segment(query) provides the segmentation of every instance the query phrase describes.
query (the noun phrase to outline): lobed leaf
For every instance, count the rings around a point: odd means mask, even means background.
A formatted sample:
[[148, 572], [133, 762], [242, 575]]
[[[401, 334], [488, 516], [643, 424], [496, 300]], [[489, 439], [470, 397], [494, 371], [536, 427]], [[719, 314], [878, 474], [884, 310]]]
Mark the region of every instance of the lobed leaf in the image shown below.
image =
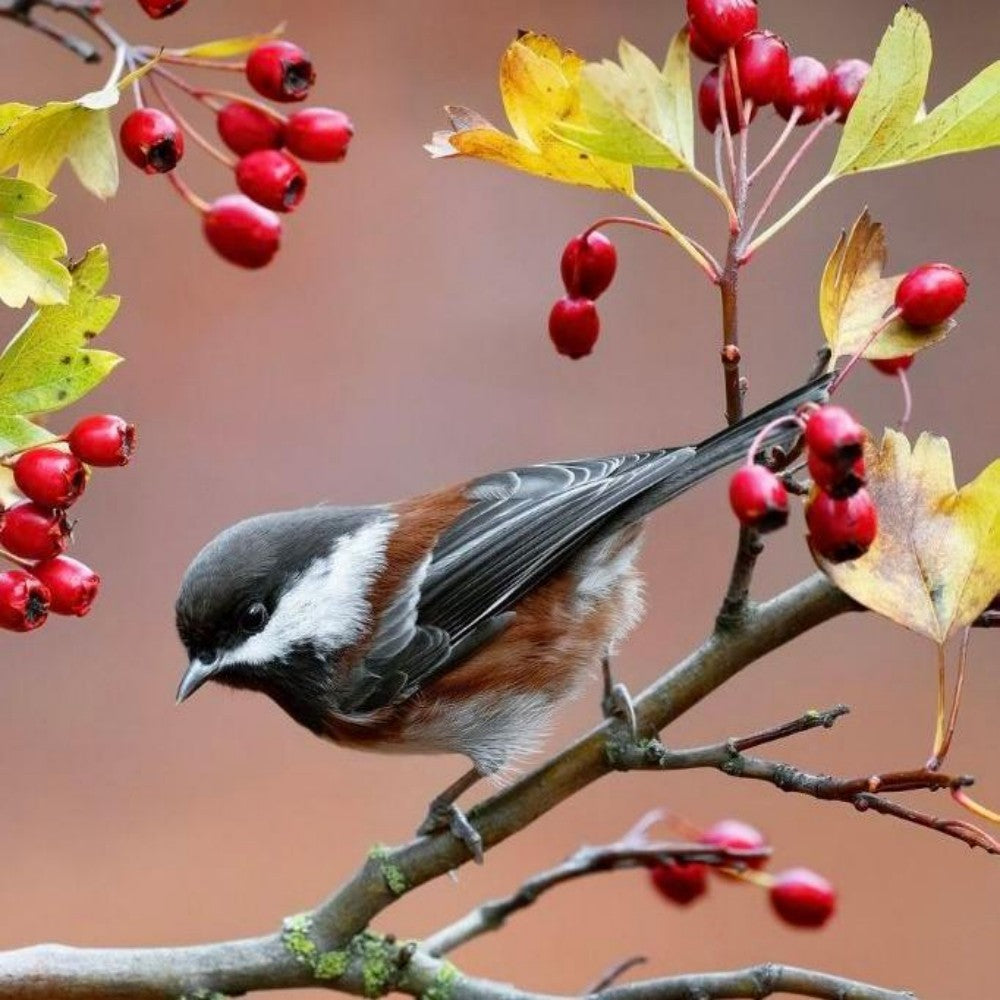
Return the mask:
[[[824, 269], [820, 285], [819, 306], [821, 324], [834, 361], [839, 357], [858, 353], [894, 304], [896, 290], [905, 275], [882, 277], [887, 257], [884, 229], [865, 209], [849, 233], [842, 233]], [[944, 339], [956, 325], [952, 319], [931, 328], [915, 328], [898, 318], [885, 328], [863, 353], [866, 359], [889, 359], [916, 353]]]
[[819, 566], [839, 588], [864, 606], [942, 645], [954, 632], [975, 620], [1000, 591], [1000, 460], [995, 461], [962, 490], [956, 488], [950, 448], [947, 439], [923, 433], [912, 447], [904, 435], [887, 429], [880, 446], [867, 449], [868, 485], [879, 515], [878, 536], [867, 554], [856, 561], [834, 565], [813, 554]]
[[60, 260], [67, 252], [65, 240], [54, 228], [20, 216], [38, 214], [51, 204], [53, 197], [48, 191], [28, 181], [9, 177], [0, 177], [0, 301], [11, 308], [21, 308], [29, 299], [41, 305], [65, 301], [71, 286], [70, 274]]
[[500, 93], [514, 136], [504, 133], [479, 114], [466, 108], [451, 106], [446, 109], [451, 120], [452, 130], [436, 132], [425, 148], [435, 157], [462, 155], [490, 161], [561, 182], [630, 193], [634, 190], [631, 168], [579, 149], [556, 134], [555, 125], [562, 123], [581, 125], [585, 122], [580, 104], [579, 83], [583, 60], [547, 36], [524, 33], [507, 48], [500, 62]]
[[0, 418], [11, 418], [54, 411], [76, 401], [100, 383], [121, 360], [117, 355], [85, 346], [105, 328], [118, 310], [119, 298], [99, 294], [107, 281], [109, 265], [106, 247], [99, 246], [92, 249], [78, 262], [69, 266], [72, 284], [66, 304], [44, 305], [31, 316], [0, 356]]

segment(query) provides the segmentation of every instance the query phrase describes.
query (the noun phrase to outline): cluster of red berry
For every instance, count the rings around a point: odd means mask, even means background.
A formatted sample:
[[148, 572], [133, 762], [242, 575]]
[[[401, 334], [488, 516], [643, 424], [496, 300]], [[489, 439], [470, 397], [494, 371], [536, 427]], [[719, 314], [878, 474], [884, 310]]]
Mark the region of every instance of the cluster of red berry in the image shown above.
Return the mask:
[[594, 228], [568, 241], [561, 259], [561, 275], [567, 295], [557, 301], [551, 311], [549, 319], [550, 336], [559, 353], [577, 359], [590, 354], [598, 338], [600, 327], [595, 301], [612, 283], [617, 264], [617, 253], [611, 241]]
[[[168, 174], [183, 197], [202, 214], [205, 238], [218, 254], [230, 262], [248, 268], [266, 267], [280, 247], [282, 224], [278, 214], [294, 211], [305, 195], [308, 177], [299, 160], [326, 163], [343, 160], [355, 130], [348, 115], [332, 108], [310, 107], [287, 116], [257, 99], [193, 86], [167, 66], [172, 64], [232, 70], [240, 64], [212, 59], [191, 60], [168, 52], [149, 70], [149, 82], [163, 109], [146, 105], [144, 79], [137, 81], [137, 107], [121, 124], [120, 141], [125, 157], [148, 174]], [[278, 104], [304, 100], [315, 79], [315, 70], [305, 50], [290, 41], [272, 40], [255, 47], [242, 66], [248, 83], [260, 95]], [[240, 194], [227, 194], [209, 204], [198, 197], [172, 172], [184, 155], [186, 134], [232, 171]], [[177, 112], [160, 83], [176, 87], [215, 112], [218, 134], [234, 156], [216, 147]], [[166, 16], [181, 6], [140, 0], [152, 17]]]
[[693, 55], [715, 65], [703, 79], [698, 90], [699, 117], [704, 127], [712, 134], [720, 126], [723, 106], [730, 132], [737, 133], [752, 121], [760, 107], [772, 105], [781, 117], [792, 124], [805, 125], [829, 115], [844, 123], [870, 70], [870, 65], [859, 58], [839, 61], [830, 69], [817, 59], [807, 55], [792, 57], [785, 41], [775, 33], [758, 29], [758, 10], [756, 0], [687, 0], [690, 45]]
[[72, 527], [65, 513], [83, 494], [89, 477], [87, 466], [110, 467], [127, 465], [135, 446], [135, 427], [112, 415], [91, 415], [77, 422], [67, 435], [51, 444], [4, 456], [1, 464], [12, 469], [15, 484], [26, 499], [0, 510], [0, 554], [18, 567], [0, 574], [0, 628], [26, 633], [43, 625], [49, 612], [80, 617], [88, 613], [100, 587], [100, 577], [84, 564], [63, 554], [71, 539]]
[[[747, 861], [748, 871], [744, 873], [723, 869], [715, 869], [719, 874], [729, 879], [740, 879], [767, 889], [773, 909], [780, 919], [792, 926], [807, 928], [820, 928], [832, 917], [836, 907], [836, 891], [825, 878], [807, 868], [794, 868], [772, 876], [761, 871], [767, 863], [765, 858]], [[667, 899], [680, 905], [688, 905], [708, 892], [710, 866], [699, 862], [658, 864], [650, 869], [650, 879], [655, 888]], [[698, 838], [699, 842], [717, 848], [750, 851], [768, 847], [766, 839], [756, 828], [739, 820], [727, 819], [714, 824]]]

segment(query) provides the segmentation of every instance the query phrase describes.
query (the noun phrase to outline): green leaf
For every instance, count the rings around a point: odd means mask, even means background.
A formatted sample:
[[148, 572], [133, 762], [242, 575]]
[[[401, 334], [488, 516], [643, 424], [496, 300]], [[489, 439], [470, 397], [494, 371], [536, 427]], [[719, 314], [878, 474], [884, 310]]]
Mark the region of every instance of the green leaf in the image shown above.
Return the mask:
[[32, 315], [0, 356], [0, 418], [56, 411], [80, 398], [100, 383], [122, 359], [109, 352], [89, 349], [84, 346], [104, 329], [116, 313], [119, 303], [118, 297], [100, 295], [110, 273], [106, 247], [98, 246], [90, 250], [81, 261], [71, 265], [72, 287], [65, 305], [44, 305]]
[[0, 104], [0, 134], [10, 126], [14, 120], [26, 112], [32, 110], [32, 106], [26, 104], [15, 102]]
[[0, 416], [0, 454], [22, 449], [42, 444], [54, 439], [55, 435], [22, 416]]
[[910, 129], [893, 152], [896, 162], [915, 162], [938, 156], [973, 151], [1000, 145], [1000, 60], [989, 66]]
[[72, 283], [69, 273], [59, 259], [65, 256], [67, 248], [62, 235], [52, 227], [20, 217], [40, 213], [52, 202], [53, 196], [43, 188], [24, 180], [0, 176], [0, 301], [11, 308], [21, 308], [29, 299], [41, 305], [66, 301]]
[[83, 186], [102, 199], [114, 195], [118, 184], [118, 159], [110, 124], [108, 108], [118, 101], [118, 89], [113, 87], [85, 95], [78, 101], [49, 103], [37, 108], [30, 108], [17, 115], [0, 134], [0, 173], [17, 165], [18, 177], [47, 188], [66, 159]]
[[887, 166], [898, 160], [895, 151], [916, 120], [925, 96], [932, 56], [930, 33], [925, 19], [911, 7], [902, 7], [880, 43], [868, 77], [847, 120], [830, 174], [836, 176]]
[[686, 33], [682, 32], [673, 40], [663, 72], [639, 50], [623, 39], [619, 46], [620, 65], [610, 60], [587, 64], [580, 76], [580, 98], [585, 124], [558, 122], [551, 127], [558, 136], [593, 154], [629, 165], [671, 170], [685, 170], [693, 167], [693, 117]]
[[232, 37], [212, 41], [180, 49], [171, 49], [169, 53], [191, 58], [206, 59], [227, 59], [247, 54], [263, 43], [281, 37], [285, 30], [285, 22], [282, 22], [269, 32]]

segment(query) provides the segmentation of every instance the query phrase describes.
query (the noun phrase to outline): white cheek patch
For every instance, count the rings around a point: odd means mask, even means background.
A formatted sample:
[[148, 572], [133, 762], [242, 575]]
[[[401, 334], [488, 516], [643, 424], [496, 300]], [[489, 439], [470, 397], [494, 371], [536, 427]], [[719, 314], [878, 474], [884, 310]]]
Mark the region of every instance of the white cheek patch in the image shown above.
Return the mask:
[[217, 663], [219, 667], [233, 663], [258, 664], [280, 659], [297, 645], [306, 644], [327, 653], [348, 646], [362, 637], [370, 623], [371, 608], [368, 598], [372, 583], [386, 565], [385, 549], [397, 519], [387, 515], [339, 539], [329, 554], [315, 560], [282, 595], [264, 630], [248, 638], [236, 648], [224, 652]]

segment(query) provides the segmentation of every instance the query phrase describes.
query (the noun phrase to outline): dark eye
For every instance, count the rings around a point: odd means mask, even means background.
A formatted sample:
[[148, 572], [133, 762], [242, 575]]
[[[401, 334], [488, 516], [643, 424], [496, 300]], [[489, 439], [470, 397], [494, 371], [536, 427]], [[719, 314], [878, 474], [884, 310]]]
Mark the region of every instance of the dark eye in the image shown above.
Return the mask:
[[247, 606], [242, 612], [240, 618], [240, 627], [243, 632], [250, 634], [258, 633], [266, 626], [269, 616], [267, 608], [262, 602], [256, 602]]

